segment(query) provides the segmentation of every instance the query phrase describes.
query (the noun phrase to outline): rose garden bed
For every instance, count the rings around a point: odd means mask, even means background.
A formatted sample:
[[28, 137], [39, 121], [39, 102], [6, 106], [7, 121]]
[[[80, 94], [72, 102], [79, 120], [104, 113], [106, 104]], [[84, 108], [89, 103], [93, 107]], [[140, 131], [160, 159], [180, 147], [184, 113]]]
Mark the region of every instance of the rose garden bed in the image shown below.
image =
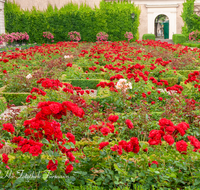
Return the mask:
[[[77, 189], [92, 186], [96, 188], [111, 189], [115, 188], [124, 189], [196, 189], [200, 187], [199, 173], [200, 161], [200, 116], [199, 112], [200, 90], [199, 78], [200, 62], [200, 50], [196, 48], [192, 49], [186, 47], [153, 41], [138, 41], [131, 43], [123, 42], [116, 42], [88, 43], [60, 42], [56, 44], [37, 46], [22, 50], [10, 51], [1, 53], [0, 70], [3, 75], [2, 81], [6, 92], [29, 93], [25, 103], [19, 100], [21, 104], [28, 105], [20, 114], [14, 113], [12, 118], [1, 119], [0, 148], [4, 147], [5, 143], [14, 149], [8, 154], [2, 153], [0, 167], [0, 187], [4, 189]], [[97, 88], [97, 96], [88, 96], [93, 90]], [[7, 103], [12, 104], [9, 100], [5, 96]]]

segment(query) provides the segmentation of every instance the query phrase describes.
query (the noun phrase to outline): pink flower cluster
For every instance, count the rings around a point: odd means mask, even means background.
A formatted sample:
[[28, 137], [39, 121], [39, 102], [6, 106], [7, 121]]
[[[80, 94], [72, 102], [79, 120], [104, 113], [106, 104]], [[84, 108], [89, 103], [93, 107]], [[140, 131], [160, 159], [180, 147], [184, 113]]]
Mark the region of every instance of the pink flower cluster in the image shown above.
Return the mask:
[[49, 32], [43, 32], [43, 37], [49, 39], [54, 39], [54, 38], [53, 34], [48, 31]]
[[197, 30], [192, 32], [189, 34], [189, 40], [194, 41], [195, 41], [199, 40], [200, 36], [200, 31]]
[[98, 34], [97, 32], [96, 38], [97, 36], [97, 41], [107, 41], [108, 40], [108, 36], [110, 36], [105, 32], [99, 32]]
[[81, 36], [79, 32], [73, 31], [72, 31], [68, 33], [68, 38], [69, 36], [70, 40], [75, 41], [80, 41], [81, 40]]
[[126, 36], [124, 37], [128, 39], [128, 43], [132, 38], [133, 40], [133, 34], [130, 32], [126, 32], [124, 36]]
[[17, 41], [29, 40], [29, 36], [25, 31], [24, 33], [20, 32], [19, 34], [19, 32], [13, 33], [15, 32], [12, 33], [2, 34], [0, 38], [0, 44], [4, 42], [9, 43], [7, 42], [13, 43], [14, 41], [18, 42]]

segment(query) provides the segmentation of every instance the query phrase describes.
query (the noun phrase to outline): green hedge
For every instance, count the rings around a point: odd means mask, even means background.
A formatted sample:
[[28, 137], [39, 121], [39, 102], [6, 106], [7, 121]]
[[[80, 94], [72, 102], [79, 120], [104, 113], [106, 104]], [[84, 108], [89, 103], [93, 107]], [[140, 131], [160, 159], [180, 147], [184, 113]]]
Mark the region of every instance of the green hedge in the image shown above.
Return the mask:
[[164, 80], [168, 81], [168, 86], [163, 85], [165, 86], [161, 86], [161, 88], [166, 87], [170, 87], [175, 85], [176, 84], [180, 84], [181, 80], [182, 79], [177, 78], [170, 77], [166, 78], [162, 78], [162, 80]]
[[181, 44], [185, 42], [186, 42], [186, 36], [182, 34], [173, 34], [173, 37], [172, 37], [174, 44]]
[[[85, 78], [94, 79], [108, 79], [109, 81], [110, 76], [106, 73], [86, 73], [88, 74], [84, 73], [80, 73], [77, 77], [74, 77], [74, 79], [87, 79]], [[62, 80], [69, 79], [73, 78], [67, 75], [63, 75], [62, 78]]]
[[0, 100], [0, 114], [4, 112], [6, 109], [6, 103], [5, 105], [6, 99], [1, 97]]
[[83, 79], [66, 79], [64, 80], [63, 81], [63, 82], [67, 82], [72, 84], [74, 86], [81, 87], [83, 89], [88, 89], [86, 88], [91, 89], [97, 89], [96, 85], [100, 83], [102, 80], [103, 79], [89, 79], [91, 80]]
[[153, 34], [145, 34], [142, 36], [142, 40], [155, 40], [155, 35]]
[[3, 92], [2, 94], [5, 99], [6, 99], [7, 103], [14, 104], [15, 106], [19, 106], [23, 105], [24, 102], [25, 104], [26, 100], [26, 99], [29, 94], [30, 93], [13, 93]]
[[[29, 42], [46, 43], [46, 41], [43, 37], [43, 31], [49, 31], [54, 34], [54, 42], [65, 41], [69, 40], [67, 36], [68, 32], [73, 31], [80, 32], [82, 41], [87, 41], [96, 42], [96, 33], [103, 31], [109, 33], [109, 41], [118, 41], [125, 40], [124, 34], [128, 31], [133, 33], [135, 39], [139, 38], [138, 32], [140, 9], [130, 2], [122, 1], [124, 2], [106, 2], [102, 1], [100, 4], [100, 8], [93, 9], [85, 5], [81, 5], [79, 8], [77, 4], [68, 3], [59, 10], [55, 6], [53, 9], [51, 5], [49, 5], [46, 11], [39, 11], [34, 8], [30, 11], [25, 11], [21, 9], [18, 5], [10, 2], [5, 2], [5, 18], [6, 32], [27, 32], [30, 38]], [[135, 18], [133, 20], [131, 17], [132, 12], [135, 14]]]
[[188, 74], [192, 73], [193, 72], [195, 71], [193, 70], [177, 70], [177, 74], [178, 73], [182, 75], [187, 78], [188, 78]]

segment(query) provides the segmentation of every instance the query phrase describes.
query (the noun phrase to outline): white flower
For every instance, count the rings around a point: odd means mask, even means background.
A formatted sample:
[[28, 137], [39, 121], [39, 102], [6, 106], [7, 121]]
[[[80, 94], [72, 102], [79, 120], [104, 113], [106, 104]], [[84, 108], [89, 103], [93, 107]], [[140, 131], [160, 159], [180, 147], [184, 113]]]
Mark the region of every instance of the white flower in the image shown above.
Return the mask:
[[32, 76], [33, 75], [29, 74], [25, 77], [28, 79], [32, 78]]
[[65, 55], [64, 58], [67, 59], [65, 58], [70, 58], [70, 56], [69, 55]]
[[132, 85], [131, 82], [128, 82], [128, 84], [126, 79], [120, 79], [115, 86], [117, 89], [122, 89], [126, 91], [128, 89], [132, 89]]

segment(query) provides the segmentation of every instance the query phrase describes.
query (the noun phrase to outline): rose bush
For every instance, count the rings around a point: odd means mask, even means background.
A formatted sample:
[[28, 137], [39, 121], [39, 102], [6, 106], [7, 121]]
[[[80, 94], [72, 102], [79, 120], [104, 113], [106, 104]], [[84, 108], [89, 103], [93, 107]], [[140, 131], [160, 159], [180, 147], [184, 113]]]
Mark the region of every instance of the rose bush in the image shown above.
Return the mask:
[[[35, 79], [34, 86], [28, 85], [30, 94], [26, 99], [27, 107], [19, 114], [17, 110], [12, 112], [12, 117], [0, 120], [1, 128], [1, 136], [0, 149], [2, 150], [8, 145], [14, 149], [12, 153], [2, 153], [1, 158], [0, 170], [2, 175], [0, 186], [5, 189], [18, 188], [56, 188], [56, 185], [60, 189], [71, 188], [71, 186], [93, 185], [109, 189], [126, 187], [132, 189], [137, 186], [148, 189], [168, 189], [187, 188], [198, 189], [200, 184], [198, 175], [200, 143], [199, 118], [199, 93], [200, 89], [199, 80], [199, 50], [155, 41], [137, 41], [133, 43], [119, 42], [106, 42], [90, 44], [84, 43], [62, 42], [55, 44], [36, 47], [21, 51], [1, 53], [1, 70], [4, 77], [8, 75], [18, 76], [20, 72], [24, 74], [24, 80], [32, 80], [35, 73], [42, 67], [43, 73]], [[107, 80], [103, 80], [99, 83], [96, 97], [91, 97], [92, 89], [83, 89], [60, 80], [62, 74], [72, 77], [83, 73], [89, 82], [92, 73], [103, 73], [109, 76]], [[66, 59], [65, 55], [74, 55]]]

